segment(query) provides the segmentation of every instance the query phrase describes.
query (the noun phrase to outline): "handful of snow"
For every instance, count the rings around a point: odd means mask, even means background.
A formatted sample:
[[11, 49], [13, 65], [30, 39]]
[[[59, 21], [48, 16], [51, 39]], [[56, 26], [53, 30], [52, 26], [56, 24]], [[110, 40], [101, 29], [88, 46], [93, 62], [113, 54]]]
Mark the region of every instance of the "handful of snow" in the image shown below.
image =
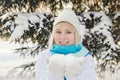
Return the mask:
[[80, 74], [81, 71], [84, 63], [84, 57], [76, 57], [72, 55], [66, 55], [65, 61], [66, 63], [65, 62], [66, 67], [65, 70], [65, 74], [66, 78], [69, 78], [78, 74]]
[[53, 55], [51, 57], [50, 56], [48, 60], [47, 58], [47, 61], [48, 67], [50, 71], [59, 75], [66, 76], [66, 78], [69, 78], [78, 74], [81, 72], [84, 62], [84, 57], [76, 57], [72, 55], [68, 54], [68, 55], [55, 54]]
[[64, 57], [66, 56], [58, 54], [55, 54], [53, 55], [47, 59], [47, 63], [48, 65], [49, 71], [55, 73], [59, 75], [63, 75], [64, 77], [64, 72], [65, 68], [64, 70], [65, 66], [65, 61], [64, 63], [65, 59], [64, 61], [65, 58]]

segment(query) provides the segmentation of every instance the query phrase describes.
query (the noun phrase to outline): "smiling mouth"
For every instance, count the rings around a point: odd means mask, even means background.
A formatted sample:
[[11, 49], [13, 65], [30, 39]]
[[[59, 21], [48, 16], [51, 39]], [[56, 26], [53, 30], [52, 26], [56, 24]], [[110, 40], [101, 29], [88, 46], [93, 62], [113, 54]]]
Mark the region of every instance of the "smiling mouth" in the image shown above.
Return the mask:
[[70, 43], [68, 42], [59, 42], [60, 45], [68, 45]]

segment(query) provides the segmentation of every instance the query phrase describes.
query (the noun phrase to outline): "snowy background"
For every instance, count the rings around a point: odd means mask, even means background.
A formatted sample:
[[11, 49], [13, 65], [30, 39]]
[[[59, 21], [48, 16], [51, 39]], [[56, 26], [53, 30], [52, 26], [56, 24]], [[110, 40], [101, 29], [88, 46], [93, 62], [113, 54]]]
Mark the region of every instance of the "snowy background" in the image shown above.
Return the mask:
[[[99, 63], [97, 60], [96, 63], [99, 67], [98, 66], [96, 70], [98, 73], [99, 79], [96, 80], [120, 80], [120, 76], [119, 78], [120, 72], [120, 65], [119, 61], [117, 66], [116, 64], [116, 62], [112, 61], [113, 56], [118, 57], [119, 59], [119, 54], [117, 54], [114, 52], [111, 51], [113, 50], [120, 49], [120, 46], [115, 43], [113, 38], [111, 35], [113, 34], [108, 30], [112, 30], [110, 28], [111, 25], [112, 27], [112, 21], [104, 12], [88, 12], [83, 14], [83, 17], [79, 16], [79, 18], [82, 22], [84, 16], [84, 21], [90, 23], [90, 22], [93, 18], [91, 16], [95, 15], [94, 16], [94, 20], [96, 19], [99, 21], [94, 24], [92, 24], [93, 28], [92, 27], [89, 33], [89, 29], [82, 29], [83, 31], [83, 35], [85, 35], [84, 32], [85, 32], [89, 39], [87, 40], [88, 42], [88, 46], [91, 46], [91, 42], [93, 47], [92, 49], [93, 51], [96, 47], [96, 44], [95, 47], [93, 46], [95, 43], [93, 41], [101, 36], [104, 38], [105, 37], [106, 37], [102, 42], [102, 40], [98, 43], [103, 43], [103, 45], [107, 43], [107, 45], [111, 46], [106, 51], [106, 46], [104, 47], [103, 48], [100, 44], [100, 48], [98, 45], [98, 53], [95, 54], [99, 57]], [[1, 16], [1, 20], [3, 21], [3, 28], [8, 28], [8, 33], [11, 34], [10, 39], [10, 41], [14, 41], [13, 42], [18, 40], [19, 43], [19, 40], [24, 42], [26, 40], [29, 42], [33, 39], [37, 41], [41, 46], [46, 39], [47, 42], [48, 37], [48, 33], [47, 33], [44, 35], [41, 34], [42, 32], [49, 31], [48, 28], [48, 22], [49, 24], [51, 23], [52, 25], [53, 20], [52, 16], [48, 16], [51, 18], [47, 19], [49, 18], [41, 13], [37, 13], [38, 12], [29, 14], [21, 13], [8, 13]], [[14, 49], [21, 46], [22, 45], [6, 42], [4, 41], [3, 43], [1, 40], [0, 45], [0, 80], [34, 80], [34, 77], [32, 73], [24, 73], [21, 75], [20, 76], [21, 69], [14, 69], [12, 68], [17, 67], [22, 64], [27, 64], [36, 60], [37, 59], [29, 56], [25, 57], [27, 58], [19, 57], [19, 54], [17, 54], [13, 53], [13, 49]], [[104, 66], [105, 61], [109, 61], [111, 60], [111, 64], [107, 63], [107, 65], [105, 65], [105, 70], [103, 70], [103, 74], [101, 71], [101, 65], [102, 63]], [[114, 62], [115, 64], [115, 66], [113, 63], [112, 68], [116, 70], [115, 71], [114, 73], [110, 71], [110, 69], [112, 62]], [[33, 33], [32, 38], [29, 38], [31, 35], [27, 34], [27, 35], [28, 36], [24, 37], [26, 34], [25, 32], [32, 33], [29, 31], [32, 31]], [[92, 35], [91, 35], [88, 33], [95, 34], [96, 32], [96, 36], [94, 39]], [[120, 16], [119, 12], [113, 19], [119, 16]], [[36, 49], [36, 44], [34, 42], [34, 45]], [[31, 44], [25, 44], [31, 46], [33, 45]], [[83, 26], [84, 28], [85, 24], [84, 24], [80, 26]], [[24, 54], [27, 54], [27, 52], [24, 52]], [[10, 19], [13, 18], [13, 21]], [[43, 40], [42, 36], [43, 37], [45, 38]], [[120, 38], [119, 35], [118, 38]], [[35, 53], [37, 53], [36, 50]], [[17, 17], [15, 16], [18, 15]], [[90, 14], [92, 13], [92, 15]], [[40, 37], [41, 35], [42, 37]], [[32, 49], [34, 49], [33, 47]], [[38, 24], [40, 25], [37, 25]], [[45, 31], [42, 31], [43, 30]], [[35, 31], [35, 34], [34, 32]], [[39, 39], [41, 40], [38, 40]]]
[[[75, 0], [77, 1], [71, 0], [53, 0], [55, 1], [49, 0], [0, 0], [0, 38], [4, 39], [5, 37], [10, 40], [17, 43], [22, 44], [31, 42], [35, 43], [31, 45], [31, 44], [26, 47], [21, 46], [23, 45], [13, 44], [9, 44], [9, 42], [1, 41], [0, 39], [0, 80], [34, 80], [34, 77], [32, 73], [28, 71], [28, 67], [30, 67], [31, 62], [33, 62], [32, 67], [31, 69], [34, 70], [35, 58], [36, 56], [39, 52], [47, 47], [46, 43], [47, 43], [49, 35], [51, 32], [52, 28], [52, 24], [56, 15], [60, 12], [58, 11], [65, 8], [74, 8], [74, 10], [79, 12], [75, 14], [77, 14], [82, 24], [81, 26], [82, 26], [87, 29], [81, 30], [86, 33], [85, 35], [85, 39], [83, 42], [88, 49], [92, 52], [94, 57], [96, 61], [97, 67], [96, 71], [97, 71], [99, 78], [99, 79], [96, 80], [120, 80], [120, 27], [120, 17], [119, 0], [87, 0], [89, 1], [82, 0]], [[22, 75], [20, 75], [21, 70], [22, 69], [17, 67], [22, 64], [21, 68], [25, 69]], [[20, 51], [21, 52], [13, 53], [13, 49], [19, 47], [18, 51]], [[23, 56], [21, 57], [18, 55], [22, 54]], [[23, 68], [27, 66], [27, 69]], [[80, 4], [78, 4], [79, 2], [80, 1]], [[98, 12], [93, 12], [96, 11]], [[27, 56], [30, 55], [32, 56]]]
[[25, 64], [30, 62], [35, 60], [34, 59], [33, 57], [22, 58], [24, 57], [19, 57], [19, 55], [15, 53], [13, 53], [15, 48], [19, 47], [21, 45], [11, 43], [13, 44], [11, 44], [7, 41], [1, 41], [0, 44], [0, 80], [34, 80], [33, 74], [26, 74], [20, 75], [20, 73], [21, 69], [16, 69], [18, 70], [12, 68], [22, 65], [20, 64]]

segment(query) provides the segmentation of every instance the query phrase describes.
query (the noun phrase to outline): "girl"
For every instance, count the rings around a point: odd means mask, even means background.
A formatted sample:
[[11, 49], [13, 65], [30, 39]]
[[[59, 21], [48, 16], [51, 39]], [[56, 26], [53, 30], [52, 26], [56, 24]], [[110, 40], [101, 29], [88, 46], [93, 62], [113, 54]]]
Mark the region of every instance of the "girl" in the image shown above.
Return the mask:
[[82, 41], [82, 37], [81, 32], [82, 26], [80, 26], [80, 23], [77, 17], [72, 9], [65, 9], [59, 14], [55, 21], [53, 26], [53, 30], [49, 41], [49, 49], [46, 50], [39, 53], [37, 61], [35, 67], [35, 80], [96, 80], [96, 76], [94, 60], [92, 56], [91, 57], [91, 52], [86, 49], [81, 43]]

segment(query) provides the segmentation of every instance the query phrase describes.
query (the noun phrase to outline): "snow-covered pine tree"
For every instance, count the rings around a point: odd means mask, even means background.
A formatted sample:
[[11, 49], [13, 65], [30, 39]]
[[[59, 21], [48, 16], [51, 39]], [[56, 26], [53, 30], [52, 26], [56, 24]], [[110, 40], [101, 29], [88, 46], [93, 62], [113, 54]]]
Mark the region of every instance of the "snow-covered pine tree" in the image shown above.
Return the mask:
[[[117, 68], [117, 70], [119, 69], [118, 64], [120, 64], [120, 45], [117, 44], [118, 41], [120, 41], [120, 32], [119, 34], [120, 26], [119, 28], [120, 24], [119, 23], [120, 21], [119, 16], [120, 18], [120, 14], [119, 12], [117, 13], [112, 13], [112, 14], [108, 12], [104, 12], [103, 11], [99, 12], [85, 12], [81, 14], [79, 14], [83, 17], [79, 17], [80, 21], [85, 25], [86, 29], [84, 32], [85, 32], [84, 37], [83, 43], [89, 50], [93, 52], [93, 56], [96, 58], [97, 64], [97, 70], [99, 74], [98, 77], [102, 76], [103, 79], [106, 79], [104, 78], [107, 74], [105, 73], [108, 71], [110, 71], [111, 74], [109, 74], [111, 76], [113, 79], [113, 72], [114, 74]], [[107, 76], [106, 80], [108, 78]]]
[[[47, 44], [49, 36], [50, 32], [51, 34], [52, 25], [54, 20], [52, 14], [39, 13], [35, 12], [37, 13], [30, 13], [32, 14], [26, 13], [10, 13], [4, 14], [4, 15], [0, 17], [2, 25], [2, 27], [0, 29], [0, 36], [3, 37], [9, 37], [9, 41], [12, 42], [21, 44], [21, 46], [20, 47], [15, 49], [15, 53], [18, 53], [20, 56], [25, 57], [30, 56], [35, 57], [38, 53], [44, 49], [46, 49], [48, 45]], [[29, 71], [34, 70], [35, 61], [32, 62], [28, 64], [24, 64], [18, 67], [15, 68], [23, 68], [23, 71], [21, 72], [25, 71], [25, 73], [28, 69]]]

